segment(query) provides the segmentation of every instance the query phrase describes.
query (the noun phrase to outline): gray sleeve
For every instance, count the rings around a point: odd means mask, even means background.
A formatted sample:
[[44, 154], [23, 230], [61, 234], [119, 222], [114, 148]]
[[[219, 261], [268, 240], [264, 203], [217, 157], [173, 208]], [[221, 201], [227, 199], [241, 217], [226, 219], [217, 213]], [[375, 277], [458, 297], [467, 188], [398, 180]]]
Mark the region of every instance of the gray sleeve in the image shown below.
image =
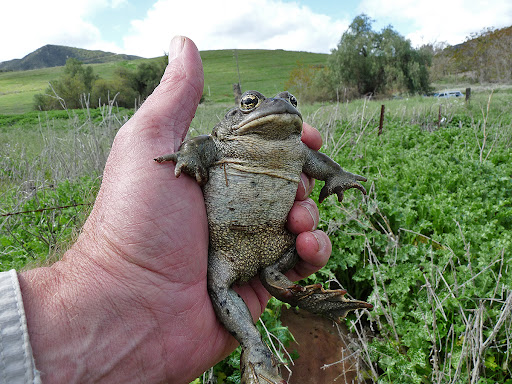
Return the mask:
[[40, 384], [41, 382], [39, 373], [36, 369], [29, 339], [27, 325], [18, 278], [15, 270], [11, 270], [7, 272], [0, 272], [0, 383], [19, 384]]

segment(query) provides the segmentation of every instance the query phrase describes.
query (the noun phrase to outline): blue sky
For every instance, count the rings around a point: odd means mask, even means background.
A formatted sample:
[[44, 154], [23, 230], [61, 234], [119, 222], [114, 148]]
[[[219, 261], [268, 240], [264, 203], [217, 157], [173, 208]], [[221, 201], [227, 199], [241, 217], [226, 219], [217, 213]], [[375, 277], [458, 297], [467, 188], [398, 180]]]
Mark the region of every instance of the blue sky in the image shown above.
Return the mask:
[[512, 25], [512, 0], [449, 0], [384, 0], [258, 0], [254, 1], [226, 0], [77, 0], [14, 0], [2, 5], [2, 21], [0, 25], [0, 61], [20, 58], [46, 44], [57, 44], [151, 57], [159, 56], [168, 50], [168, 43], [175, 34], [186, 35], [193, 39], [201, 50], [215, 49], [252, 48], [298, 50], [327, 53], [336, 46], [341, 36], [355, 16], [364, 12], [374, 20], [374, 29], [378, 30], [390, 24], [417, 47], [424, 43], [441, 42], [452, 44], [463, 42], [468, 35], [488, 27], [503, 27]]

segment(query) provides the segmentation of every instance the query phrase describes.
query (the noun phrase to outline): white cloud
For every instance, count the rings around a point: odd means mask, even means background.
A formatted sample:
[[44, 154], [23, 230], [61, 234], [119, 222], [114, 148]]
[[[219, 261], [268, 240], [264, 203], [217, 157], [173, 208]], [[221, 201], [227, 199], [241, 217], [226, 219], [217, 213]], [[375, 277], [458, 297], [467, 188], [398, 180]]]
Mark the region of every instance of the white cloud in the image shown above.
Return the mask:
[[[20, 58], [45, 44], [59, 44], [153, 57], [167, 52], [169, 42], [174, 35], [186, 35], [193, 39], [201, 50], [215, 49], [248, 48], [298, 50], [327, 53], [334, 48], [355, 15], [364, 12], [377, 21], [378, 25], [392, 24], [398, 32], [410, 39], [415, 46], [434, 41], [456, 44], [462, 42], [470, 33], [479, 31], [487, 27], [504, 27], [512, 24], [512, 2], [508, 0], [483, 1], [445, 0], [424, 0], [412, 2], [408, 0], [361, 0], [358, 7], [351, 2], [345, 6], [338, 0], [331, 0], [333, 14], [341, 15], [337, 10], [346, 7], [349, 19], [335, 18], [313, 11], [318, 6], [324, 10], [326, 3], [309, 0], [284, 1], [280, 0], [261, 0], [253, 1], [225, 0], [221, 2], [213, 0], [152, 0], [153, 5], [147, 11], [148, 1], [142, 2], [123, 0], [11, 0], [2, 5], [2, 19], [0, 23], [0, 61]], [[300, 4], [311, 3], [311, 8]], [[137, 18], [128, 24], [134, 14]]]
[[160, 55], [167, 50], [170, 39], [175, 35], [185, 35], [193, 39], [201, 50], [236, 48], [240, 49], [247, 48], [300, 50], [316, 52], [326, 52], [335, 47], [349, 22], [345, 21], [333, 20], [328, 16], [315, 13], [308, 8], [294, 3], [285, 3], [275, 0], [262, 0], [245, 2], [238, 0], [227, 0], [222, 2], [210, 1], [186, 1], [158, 0], [142, 19], [132, 21], [132, 30], [124, 38], [124, 51], [148, 57]]
[[415, 46], [432, 42], [447, 42], [452, 45], [462, 43], [471, 33], [480, 31], [488, 27], [503, 27], [510, 26], [512, 21], [512, 2], [508, 0], [478, 1], [450, 0], [411, 1], [405, 0], [387, 0], [383, 2], [379, 0], [363, 0], [359, 7], [360, 11], [377, 20], [387, 20], [396, 27], [398, 23], [407, 23], [410, 30], [406, 35]]
[[114, 0], [110, 3], [100, 0], [84, 0], [80, 1], [56, 0], [33, 1], [29, 0], [15, 0], [2, 3], [2, 20], [0, 24], [0, 61], [24, 57], [27, 53], [47, 44], [55, 44], [75, 46], [87, 48], [121, 50], [115, 44], [102, 41], [101, 33], [97, 26], [87, 21], [87, 17], [99, 10], [109, 7], [120, 5], [123, 0]]

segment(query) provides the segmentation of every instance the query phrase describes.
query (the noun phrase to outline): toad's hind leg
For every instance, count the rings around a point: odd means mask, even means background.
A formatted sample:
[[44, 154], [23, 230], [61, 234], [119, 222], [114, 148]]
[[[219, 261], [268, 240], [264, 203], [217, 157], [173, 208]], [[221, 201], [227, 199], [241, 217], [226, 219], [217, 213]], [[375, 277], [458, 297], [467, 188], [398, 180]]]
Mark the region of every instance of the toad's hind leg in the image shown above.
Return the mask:
[[264, 269], [260, 273], [260, 279], [267, 290], [275, 297], [284, 302], [301, 308], [313, 313], [322, 315], [338, 322], [340, 317], [345, 317], [350, 310], [365, 308], [371, 309], [372, 305], [362, 301], [352, 300], [348, 300], [344, 296], [347, 292], [341, 289], [335, 290], [324, 290], [320, 284], [316, 284], [304, 287], [296, 284], [291, 281], [283, 274], [294, 266], [298, 260], [298, 256], [293, 245], [287, 252], [278, 262]]
[[228, 263], [210, 255], [208, 272], [208, 291], [218, 319], [231, 334], [235, 337], [242, 347], [241, 362], [241, 384], [287, 384], [280, 375], [275, 358], [268, 348], [263, 342], [260, 333], [254, 324], [250, 312], [242, 298], [231, 288], [235, 278]]

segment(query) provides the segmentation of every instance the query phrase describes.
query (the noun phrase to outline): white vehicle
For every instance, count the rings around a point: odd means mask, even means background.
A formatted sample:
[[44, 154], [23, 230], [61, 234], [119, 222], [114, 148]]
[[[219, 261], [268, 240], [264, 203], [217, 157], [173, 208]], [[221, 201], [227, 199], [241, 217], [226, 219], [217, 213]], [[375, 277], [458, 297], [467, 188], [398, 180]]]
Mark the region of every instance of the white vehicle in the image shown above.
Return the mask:
[[442, 92], [436, 93], [432, 96], [437, 97], [443, 98], [458, 97], [463, 97], [464, 95], [459, 91], [444, 91]]

